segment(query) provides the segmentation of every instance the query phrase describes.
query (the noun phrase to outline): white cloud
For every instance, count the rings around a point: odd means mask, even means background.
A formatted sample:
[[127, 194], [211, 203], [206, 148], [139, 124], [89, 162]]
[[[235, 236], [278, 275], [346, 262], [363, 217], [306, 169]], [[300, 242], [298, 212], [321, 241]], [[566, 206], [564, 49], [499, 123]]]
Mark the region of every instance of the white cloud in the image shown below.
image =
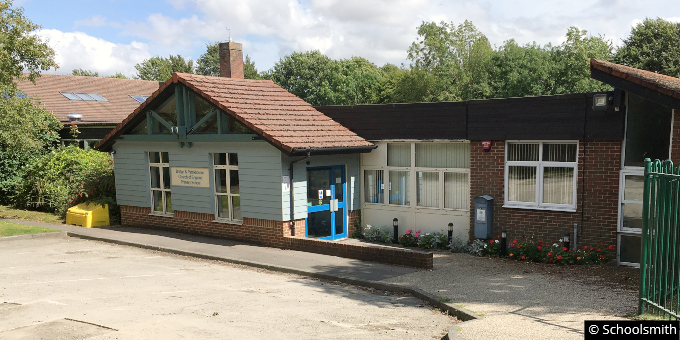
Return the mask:
[[79, 32], [63, 32], [52, 29], [45, 29], [37, 32], [38, 35], [48, 40], [48, 44], [56, 51], [55, 60], [60, 67], [55, 73], [64, 74], [70, 74], [73, 69], [80, 68], [97, 72], [102, 76], [111, 75], [120, 72], [131, 78], [136, 72], [134, 65], [150, 57], [147, 44], [134, 41], [128, 44], [117, 44]]

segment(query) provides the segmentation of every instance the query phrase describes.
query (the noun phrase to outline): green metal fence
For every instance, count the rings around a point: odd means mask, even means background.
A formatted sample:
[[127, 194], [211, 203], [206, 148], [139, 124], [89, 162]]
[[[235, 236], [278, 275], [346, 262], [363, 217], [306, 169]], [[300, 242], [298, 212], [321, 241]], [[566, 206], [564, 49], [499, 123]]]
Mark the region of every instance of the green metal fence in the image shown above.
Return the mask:
[[642, 215], [643, 223], [640, 268], [639, 314], [651, 313], [665, 317], [678, 319], [680, 314], [680, 167], [674, 168], [672, 162], [668, 160], [664, 161], [646, 159], [645, 163], [643, 208]]

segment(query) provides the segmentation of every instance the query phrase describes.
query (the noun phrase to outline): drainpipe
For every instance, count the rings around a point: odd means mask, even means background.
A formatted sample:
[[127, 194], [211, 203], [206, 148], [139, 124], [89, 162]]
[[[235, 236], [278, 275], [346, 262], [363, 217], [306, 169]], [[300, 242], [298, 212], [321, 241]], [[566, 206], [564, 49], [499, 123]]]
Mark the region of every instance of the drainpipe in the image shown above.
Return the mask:
[[290, 162], [289, 165], [290, 190], [289, 191], [290, 199], [289, 197], [290, 219], [290, 223], [289, 227], [291, 228], [291, 236], [295, 236], [295, 229], [294, 206], [294, 183], [293, 178], [294, 180], [294, 164], [301, 161], [309, 159], [311, 154], [308, 152], [306, 157], [301, 158]]

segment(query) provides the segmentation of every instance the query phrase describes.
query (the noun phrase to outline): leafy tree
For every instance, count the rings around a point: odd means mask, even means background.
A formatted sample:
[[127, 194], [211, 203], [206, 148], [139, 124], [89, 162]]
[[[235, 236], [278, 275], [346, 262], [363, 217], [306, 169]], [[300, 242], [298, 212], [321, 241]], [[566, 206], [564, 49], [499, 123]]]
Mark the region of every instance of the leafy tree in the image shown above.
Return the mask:
[[116, 72], [114, 75], [106, 76], [106, 78], [110, 78], [125, 79], [129, 79], [125, 75], [119, 72]]
[[160, 81], [165, 81], [171, 77], [173, 72], [193, 73], [194, 69], [192, 60], [185, 60], [181, 55], [171, 56], [168, 58], [157, 56], [153, 57], [135, 65], [138, 72], [137, 79]]
[[[206, 44], [206, 52], [197, 59], [196, 72], [198, 74], [214, 76], [220, 76], [219, 51], [219, 42]], [[254, 63], [247, 54], [244, 61], [244, 79], [261, 79]]]
[[441, 22], [437, 24], [433, 22], [423, 22], [418, 29], [418, 40], [412, 44], [408, 51], [408, 58], [418, 70], [432, 72], [436, 81], [435, 88], [438, 93], [437, 100], [463, 100], [487, 97], [491, 91], [488, 82], [488, 69], [493, 51], [487, 38], [468, 20], [457, 26], [452, 23]]
[[490, 70], [490, 82], [492, 89], [492, 95], [498, 98], [546, 95], [554, 93], [555, 84], [554, 73], [554, 64], [552, 58], [552, 48], [549, 44], [543, 48], [535, 43], [520, 46], [512, 39], [503, 44], [492, 56]]
[[[13, 86], [13, 80], [27, 78], [32, 81], [39, 76], [39, 72], [54, 67], [55, 69], [59, 66], [54, 62], [54, 50], [37, 35], [31, 33], [41, 27], [23, 16], [23, 8], [11, 8], [12, 0], [0, 0], [0, 84]], [[28, 72], [27, 77], [21, 72]]]
[[336, 90], [341, 81], [341, 63], [331, 59], [317, 51], [310, 51], [308, 52], [294, 52], [286, 56], [276, 63], [273, 68], [264, 74], [264, 78], [269, 79], [293, 94], [313, 105], [327, 105], [342, 104], [342, 95]]
[[596, 37], [588, 35], [586, 30], [580, 30], [576, 27], [570, 27], [566, 35], [567, 39], [565, 42], [553, 50], [552, 58], [556, 68], [554, 77], [555, 81], [555, 86], [554, 93], [575, 93], [601, 91], [611, 89], [608, 85], [591, 78], [589, 64], [591, 58], [606, 60], [611, 60], [613, 56], [613, 49], [611, 41], [606, 40], [601, 36]]
[[633, 67], [676, 77], [680, 77], [680, 46], [678, 43], [680, 40], [680, 23], [673, 23], [660, 18], [653, 19], [647, 18], [642, 22], [632, 28], [631, 33], [627, 39], [623, 40], [623, 44], [617, 51], [614, 61], [618, 63]]
[[72, 75], [78, 76], [82, 76], [99, 77], [99, 76], [98, 72], [83, 69], [79, 68], [77, 69], [72, 70]]

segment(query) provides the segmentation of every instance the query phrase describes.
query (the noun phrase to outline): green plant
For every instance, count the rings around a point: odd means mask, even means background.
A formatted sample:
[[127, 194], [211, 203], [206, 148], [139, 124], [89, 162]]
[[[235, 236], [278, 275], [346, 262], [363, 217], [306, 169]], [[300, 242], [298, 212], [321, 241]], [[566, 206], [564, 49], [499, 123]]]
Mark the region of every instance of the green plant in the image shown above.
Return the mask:
[[447, 235], [439, 232], [434, 232], [432, 233], [426, 233], [425, 235], [421, 235], [418, 239], [418, 247], [426, 249], [445, 249], [447, 245]]
[[[608, 252], [614, 250], [613, 246], [605, 247], [604, 243], [600, 242], [594, 246], [585, 246], [580, 249], [574, 250], [564, 247], [559, 244], [564, 240], [559, 240], [560, 243], [545, 243], [539, 239], [531, 238], [523, 241], [513, 240], [507, 240], [507, 258], [520, 261], [559, 264], [580, 264], [587, 265], [604, 263], [610, 259]], [[481, 255], [496, 257], [500, 256], [500, 239], [491, 239], [483, 243], [485, 247]]]
[[[93, 150], [86, 151], [73, 146], [60, 148], [42, 156], [36, 158], [33, 163], [28, 165], [21, 184], [17, 191], [18, 193], [15, 206], [25, 208], [35, 208], [47, 211], [52, 211], [64, 217], [68, 208], [85, 201], [104, 201], [115, 205], [115, 183], [113, 173], [113, 161], [109, 154]], [[116, 210], [115, 206], [109, 209]]]
[[399, 237], [398, 241], [401, 245], [409, 247], [414, 247], [418, 245], [418, 241], [420, 236], [421, 230], [414, 232], [410, 229], [405, 232], [405, 234]]
[[456, 237], [454, 237], [448, 245], [447, 247], [449, 248], [451, 252], [458, 253], [472, 253], [472, 245], [466, 240]]
[[392, 232], [381, 228], [370, 226], [372, 225], [367, 225], [364, 234], [365, 238], [370, 241], [377, 242], [386, 243], [390, 243], [392, 239]]
[[354, 221], [354, 230], [351, 236], [352, 238], [359, 239], [363, 239], [364, 237], [364, 229], [361, 222], [361, 210], [357, 211], [357, 217]]

